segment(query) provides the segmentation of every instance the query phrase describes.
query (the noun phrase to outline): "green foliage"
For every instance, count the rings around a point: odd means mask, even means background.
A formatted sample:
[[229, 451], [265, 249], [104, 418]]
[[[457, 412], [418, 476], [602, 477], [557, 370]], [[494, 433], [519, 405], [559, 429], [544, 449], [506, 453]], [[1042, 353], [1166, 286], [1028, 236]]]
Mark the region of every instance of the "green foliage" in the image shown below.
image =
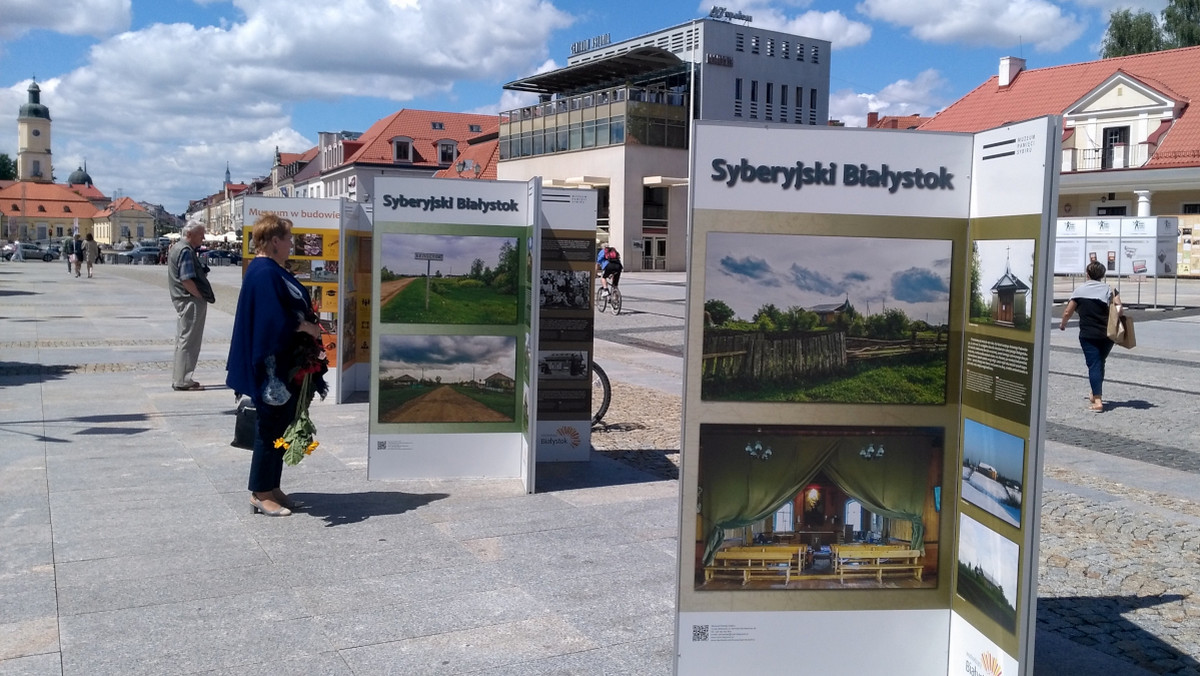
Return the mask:
[[0, 180], [15, 180], [17, 177], [17, 168], [16, 163], [8, 154], [0, 153]]
[[983, 297], [981, 285], [981, 261], [977, 243], [973, 242], [970, 267], [970, 304], [969, 313], [971, 317], [982, 317], [988, 315], [988, 306]]
[[946, 371], [946, 351], [926, 353], [916, 353], [856, 362], [846, 373], [824, 377], [807, 379], [803, 382], [780, 384], [703, 382], [702, 397], [707, 400], [790, 402], [816, 402], [914, 404], [940, 405], [945, 403]]
[[454, 278], [436, 279], [430, 278], [430, 297], [426, 309], [426, 285], [424, 280], [410, 283], [381, 309], [381, 321], [389, 323], [426, 323], [502, 325], [515, 324], [517, 320], [516, 292], [503, 293], [498, 286], [487, 287], [471, 280]]
[[867, 337], [884, 340], [897, 340], [907, 337], [910, 322], [906, 314], [901, 310], [895, 308], [887, 310], [883, 313], [870, 316], [866, 320], [866, 333]]
[[384, 282], [393, 281], [401, 277], [391, 271], [386, 267], [382, 267], [381, 272], [381, 281]]
[[1200, 45], [1200, 0], [1170, 0], [1158, 19], [1149, 12], [1124, 9], [1112, 12], [1109, 18], [1109, 24], [1102, 42], [1101, 57], [1107, 58], [1152, 52], [1167, 49]]
[[718, 299], [708, 299], [704, 305], [704, 309], [710, 321], [713, 326], [722, 326], [735, 317], [735, 311], [724, 302]]
[[1158, 21], [1153, 14], [1143, 11], [1135, 13], [1128, 9], [1122, 9], [1110, 13], [1109, 25], [1104, 36], [1101, 47], [1101, 58], [1111, 58], [1162, 50], [1165, 45]]
[[483, 260], [479, 258], [475, 258], [471, 265], [470, 271], [468, 276], [472, 279], [482, 281], [485, 264]]
[[506, 240], [501, 246], [498, 263], [492, 283], [500, 293], [516, 294], [519, 276], [517, 247], [511, 242]]
[[1162, 12], [1162, 29], [1164, 46], [1170, 48], [1187, 47], [1200, 45], [1200, 0], [1171, 0]]

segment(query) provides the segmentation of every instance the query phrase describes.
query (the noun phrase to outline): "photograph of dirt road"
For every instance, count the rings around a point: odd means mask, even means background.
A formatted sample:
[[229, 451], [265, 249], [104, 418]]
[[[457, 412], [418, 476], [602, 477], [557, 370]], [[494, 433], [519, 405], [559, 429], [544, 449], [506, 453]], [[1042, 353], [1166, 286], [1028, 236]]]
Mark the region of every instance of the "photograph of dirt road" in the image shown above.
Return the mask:
[[520, 280], [518, 240], [512, 237], [443, 235], [403, 233], [387, 233], [382, 236], [380, 283], [380, 322], [388, 323], [509, 325], [516, 323], [518, 315], [517, 291]]
[[389, 335], [380, 337], [379, 380], [379, 423], [472, 423], [511, 422], [516, 419], [516, 337], [506, 336], [417, 335]]

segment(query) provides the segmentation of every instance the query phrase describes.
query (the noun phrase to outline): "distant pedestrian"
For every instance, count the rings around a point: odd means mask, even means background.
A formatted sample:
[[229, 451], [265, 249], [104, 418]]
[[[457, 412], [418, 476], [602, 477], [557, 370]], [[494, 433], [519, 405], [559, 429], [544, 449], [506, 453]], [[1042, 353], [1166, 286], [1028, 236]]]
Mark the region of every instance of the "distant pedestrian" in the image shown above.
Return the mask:
[[72, 261], [75, 277], [80, 277], [81, 266], [85, 249], [83, 240], [80, 234], [75, 234], [72, 244]]
[[74, 256], [73, 258], [74, 246], [72, 238], [68, 236], [63, 239], [61, 247], [60, 255], [67, 263], [67, 268], [69, 276], [73, 272]]
[[204, 225], [197, 223], [183, 228], [183, 235], [171, 248], [168, 254], [168, 285], [171, 298], [178, 315], [172, 386], [174, 390], [199, 390], [203, 387], [193, 379], [194, 372], [200, 352], [208, 304], [216, 301], [213, 291], [207, 279], [208, 267], [198, 260], [194, 249], [202, 243], [205, 232]]
[[21, 242], [18, 236], [14, 244], [14, 248], [11, 260], [15, 261], [24, 262], [25, 259], [24, 256]]
[[100, 254], [99, 245], [94, 239], [92, 233], [87, 233], [85, 240], [84, 253], [88, 278], [93, 278], [93, 265], [98, 259]]
[[1107, 332], [1110, 302], [1120, 304], [1118, 291], [1102, 281], [1107, 273], [1105, 265], [1095, 260], [1086, 266], [1088, 281], [1076, 288], [1063, 313], [1059, 329], [1065, 331], [1069, 319], [1075, 312], [1079, 313], [1079, 340], [1087, 365], [1090, 388], [1090, 411], [1099, 412], [1104, 410], [1102, 394], [1106, 360], [1114, 344]]
[[[253, 228], [253, 240], [257, 254], [247, 267], [238, 300], [227, 366], [226, 383], [235, 394], [250, 396], [256, 408], [257, 424], [248, 483], [252, 510], [271, 516], [287, 516], [295, 506], [287, 494], [280, 489], [285, 450], [275, 444], [295, 417], [300, 394], [298, 381], [288, 375], [301, 365], [297, 359], [304, 347], [319, 353], [321, 330], [311, 306], [309, 292], [285, 266], [293, 250], [292, 221], [269, 214], [258, 219]], [[325, 397], [324, 368], [314, 374], [314, 391]]]

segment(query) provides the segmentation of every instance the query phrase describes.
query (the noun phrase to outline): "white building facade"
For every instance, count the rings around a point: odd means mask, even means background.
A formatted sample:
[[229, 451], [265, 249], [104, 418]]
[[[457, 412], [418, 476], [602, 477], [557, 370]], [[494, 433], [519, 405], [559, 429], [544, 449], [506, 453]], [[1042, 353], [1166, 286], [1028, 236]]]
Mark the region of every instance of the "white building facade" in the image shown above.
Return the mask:
[[732, 23], [723, 16], [701, 19], [614, 44], [605, 35], [575, 43], [566, 67], [506, 84], [505, 89], [537, 93], [541, 102], [501, 114], [499, 179], [526, 180], [540, 175], [549, 185], [591, 187], [599, 191], [598, 239], [620, 249], [626, 270], [686, 270], [688, 181], [690, 123], [695, 119], [817, 125], [827, 125], [831, 44], [827, 41], [755, 28], [749, 23]]

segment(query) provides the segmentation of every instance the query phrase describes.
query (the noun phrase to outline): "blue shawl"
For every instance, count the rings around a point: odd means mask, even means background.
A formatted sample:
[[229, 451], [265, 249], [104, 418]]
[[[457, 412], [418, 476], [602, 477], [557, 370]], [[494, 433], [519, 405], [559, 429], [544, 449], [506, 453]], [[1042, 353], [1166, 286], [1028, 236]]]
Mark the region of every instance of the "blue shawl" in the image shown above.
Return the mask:
[[[278, 355], [290, 345], [303, 317], [311, 317], [313, 313], [308, 289], [301, 285], [291, 273], [270, 258], [256, 257], [248, 265], [239, 296], [227, 364], [226, 384], [238, 395], [249, 395], [256, 405], [261, 405], [262, 390], [267, 378], [265, 360], [272, 355]], [[283, 380], [286, 373], [276, 373]]]

